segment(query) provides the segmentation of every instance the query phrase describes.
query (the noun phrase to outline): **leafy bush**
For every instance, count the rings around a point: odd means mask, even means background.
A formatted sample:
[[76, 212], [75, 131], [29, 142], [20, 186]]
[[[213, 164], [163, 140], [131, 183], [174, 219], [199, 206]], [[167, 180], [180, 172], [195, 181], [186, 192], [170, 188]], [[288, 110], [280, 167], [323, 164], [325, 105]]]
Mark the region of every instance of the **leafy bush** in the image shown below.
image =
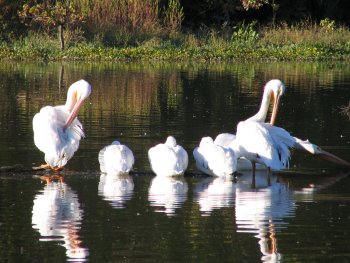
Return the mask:
[[335, 25], [335, 21], [328, 18], [326, 18], [320, 21], [320, 26], [328, 32], [332, 32], [334, 31], [336, 27]]
[[251, 44], [255, 43], [258, 40], [259, 36], [256, 30], [254, 29], [256, 22], [252, 22], [247, 25], [243, 24], [239, 26], [237, 31], [233, 32], [232, 37], [232, 41], [236, 43]]

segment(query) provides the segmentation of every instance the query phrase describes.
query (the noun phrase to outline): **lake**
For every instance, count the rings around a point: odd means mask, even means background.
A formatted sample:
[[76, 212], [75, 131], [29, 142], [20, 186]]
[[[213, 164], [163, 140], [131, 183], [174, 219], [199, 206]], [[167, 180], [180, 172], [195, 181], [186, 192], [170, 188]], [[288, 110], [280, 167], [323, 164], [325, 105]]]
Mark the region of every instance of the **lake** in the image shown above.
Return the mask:
[[[0, 167], [18, 164], [28, 167], [44, 164], [44, 155], [34, 146], [32, 124], [33, 117], [43, 106], [64, 104], [69, 85], [83, 77], [93, 85], [93, 92], [78, 113], [86, 134], [74, 156], [54, 181], [48, 183], [40, 179], [44, 172], [0, 172], [0, 262], [63, 262], [67, 261], [118, 262], [350, 262], [350, 217], [349, 170], [305, 153], [293, 151], [289, 170], [274, 172], [268, 181], [266, 171], [258, 171], [253, 186], [251, 171], [241, 172], [236, 179], [208, 178], [196, 169], [192, 153], [202, 137], [216, 135], [223, 132], [235, 132], [238, 122], [255, 114], [259, 108], [264, 86], [268, 80], [278, 78], [286, 84], [286, 91], [281, 100], [276, 125], [282, 127], [298, 138], [306, 139], [350, 162], [350, 118], [340, 110], [350, 103], [350, 64], [338, 62], [326, 63], [274, 62], [248, 63], [182, 63], [172, 62], [51, 63], [1, 62], [0, 70]], [[147, 149], [165, 140], [168, 135], [173, 135], [189, 154], [189, 167], [184, 177], [158, 178], [151, 171], [147, 156]], [[117, 139], [131, 148], [135, 156], [135, 166], [129, 176], [112, 176], [99, 173], [98, 151]]]

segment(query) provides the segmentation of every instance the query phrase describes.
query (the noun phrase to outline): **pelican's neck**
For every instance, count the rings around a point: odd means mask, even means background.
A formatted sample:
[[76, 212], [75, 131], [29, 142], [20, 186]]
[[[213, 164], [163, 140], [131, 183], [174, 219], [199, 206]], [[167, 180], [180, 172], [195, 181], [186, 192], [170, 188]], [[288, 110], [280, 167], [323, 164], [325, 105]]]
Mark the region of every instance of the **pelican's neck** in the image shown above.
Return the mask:
[[258, 122], [264, 122], [266, 118], [269, 106], [272, 89], [268, 88], [265, 88], [261, 104], [259, 111], [253, 116], [247, 119], [248, 120], [250, 120]]

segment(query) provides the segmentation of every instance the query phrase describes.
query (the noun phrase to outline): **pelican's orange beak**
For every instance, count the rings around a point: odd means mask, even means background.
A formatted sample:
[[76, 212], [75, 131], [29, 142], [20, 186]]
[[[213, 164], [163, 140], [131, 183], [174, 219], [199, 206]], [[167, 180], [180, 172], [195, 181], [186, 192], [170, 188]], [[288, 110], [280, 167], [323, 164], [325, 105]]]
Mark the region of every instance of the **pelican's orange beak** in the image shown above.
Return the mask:
[[275, 95], [273, 92], [272, 95], [274, 100], [273, 109], [271, 116], [270, 123], [272, 125], [274, 125], [277, 115], [279, 105], [280, 95], [280, 94]]
[[81, 106], [84, 101], [84, 100], [81, 99], [77, 101], [72, 110], [64, 126], [64, 130], [70, 125], [77, 116], [78, 114], [78, 112]]

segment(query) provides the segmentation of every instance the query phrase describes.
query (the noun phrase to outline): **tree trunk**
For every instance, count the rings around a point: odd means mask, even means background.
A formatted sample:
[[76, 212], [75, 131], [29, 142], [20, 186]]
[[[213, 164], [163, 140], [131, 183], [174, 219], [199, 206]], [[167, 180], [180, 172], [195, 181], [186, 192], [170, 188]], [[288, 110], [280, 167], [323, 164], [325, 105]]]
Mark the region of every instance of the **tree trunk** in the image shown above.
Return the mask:
[[63, 45], [65, 45], [64, 41], [63, 30], [63, 26], [61, 23], [58, 27], [58, 36], [60, 41], [61, 49], [62, 50], [63, 50], [65, 46]]

